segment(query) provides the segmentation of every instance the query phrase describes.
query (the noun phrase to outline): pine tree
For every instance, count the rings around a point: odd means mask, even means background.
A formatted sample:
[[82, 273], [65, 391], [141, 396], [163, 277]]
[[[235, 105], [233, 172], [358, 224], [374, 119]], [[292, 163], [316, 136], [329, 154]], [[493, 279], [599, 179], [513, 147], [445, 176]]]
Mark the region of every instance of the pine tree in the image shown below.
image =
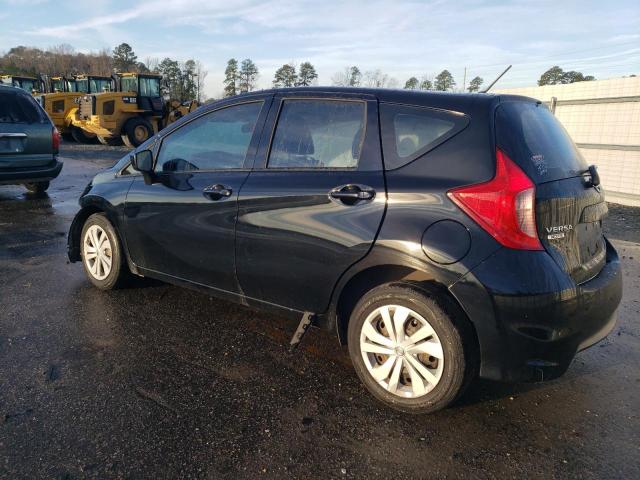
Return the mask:
[[484, 81], [481, 77], [477, 76], [471, 80], [469, 86], [467, 90], [470, 92], [478, 92], [480, 88], [480, 87]]
[[292, 87], [296, 86], [298, 77], [296, 73], [295, 66], [291, 64], [284, 64], [276, 71], [273, 82], [273, 86], [277, 88], [282, 87]]
[[239, 78], [238, 65], [238, 61], [232, 57], [227, 63], [227, 66], [225, 70], [225, 79], [223, 82], [225, 86], [224, 89], [224, 96], [228, 97], [236, 95], [238, 92], [238, 84]]
[[137, 57], [129, 44], [126, 43], [122, 43], [114, 48], [112, 55], [113, 68], [119, 72], [126, 72], [135, 71], [137, 66]]
[[295, 86], [309, 86], [313, 84], [317, 80], [318, 76], [314, 66], [309, 62], [303, 62], [300, 66], [298, 79]]
[[451, 73], [445, 69], [436, 77], [435, 82], [435, 90], [442, 91], [446, 91], [452, 89], [456, 84]]
[[416, 77], [412, 77], [407, 80], [405, 84], [404, 89], [409, 89], [413, 90], [418, 89], [419, 85], [419, 81]]
[[240, 93], [246, 93], [251, 91], [255, 88], [257, 79], [259, 75], [259, 72], [257, 67], [252, 60], [247, 58], [248, 59], [243, 60], [240, 67], [239, 76], [239, 82], [238, 87]]

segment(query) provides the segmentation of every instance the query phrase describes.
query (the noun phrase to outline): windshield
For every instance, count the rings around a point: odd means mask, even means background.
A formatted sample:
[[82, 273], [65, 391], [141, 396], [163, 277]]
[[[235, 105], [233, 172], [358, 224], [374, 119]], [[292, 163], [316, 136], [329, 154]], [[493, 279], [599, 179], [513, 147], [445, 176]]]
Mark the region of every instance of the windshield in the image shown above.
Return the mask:
[[55, 79], [57, 80], [53, 80], [52, 83], [51, 88], [52, 86], [52, 92], [60, 92], [64, 91], [63, 85], [63, 81], [60, 79]]
[[34, 99], [30, 95], [20, 94], [13, 92], [3, 92], [0, 92], [0, 123], [24, 123], [28, 124], [39, 123], [43, 123], [46, 121], [43, 113]]
[[110, 80], [108, 79], [90, 78], [90, 93], [100, 93], [110, 91]]
[[75, 83], [75, 87], [72, 91], [76, 92], [87, 93], [88, 93], [88, 80], [86, 79], [77, 79], [73, 82]]
[[140, 78], [140, 95], [147, 97], [156, 97], [160, 96], [160, 82], [158, 78]]

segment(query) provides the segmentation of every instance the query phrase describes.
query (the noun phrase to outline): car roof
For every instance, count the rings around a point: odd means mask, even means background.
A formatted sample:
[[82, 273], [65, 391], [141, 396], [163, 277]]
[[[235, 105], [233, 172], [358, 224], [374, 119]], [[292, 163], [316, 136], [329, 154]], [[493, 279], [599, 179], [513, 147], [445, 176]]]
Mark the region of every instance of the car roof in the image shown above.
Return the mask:
[[261, 95], [274, 94], [311, 96], [315, 93], [320, 94], [342, 94], [347, 95], [351, 94], [376, 97], [380, 102], [403, 104], [439, 108], [467, 113], [478, 109], [485, 110], [493, 108], [502, 101], [519, 101], [536, 102], [537, 100], [531, 98], [519, 96], [487, 93], [455, 93], [451, 92], [399, 89], [352, 87], [319, 86], [301, 87], [278, 88], [254, 91], [231, 98], [248, 97]]

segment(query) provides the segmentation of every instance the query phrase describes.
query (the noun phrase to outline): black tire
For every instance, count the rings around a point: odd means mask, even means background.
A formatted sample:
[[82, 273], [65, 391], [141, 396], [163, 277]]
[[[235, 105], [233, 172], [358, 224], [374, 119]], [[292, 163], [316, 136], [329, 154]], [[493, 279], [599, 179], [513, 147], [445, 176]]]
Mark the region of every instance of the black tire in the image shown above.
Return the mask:
[[80, 128], [75, 126], [71, 128], [71, 135], [74, 140], [79, 143], [88, 144], [93, 144], [97, 142], [97, 137], [86, 132]]
[[141, 117], [136, 117], [131, 119], [125, 124], [124, 131], [122, 138], [123, 143], [131, 148], [136, 148], [154, 135], [153, 127], [149, 121]]
[[61, 134], [62, 139], [66, 142], [70, 142], [75, 141], [71, 132], [69, 131], [66, 132]]
[[[458, 398], [477, 374], [478, 363], [474, 337], [469, 327], [448, 308], [448, 302], [442, 301], [426, 292], [406, 284], [387, 284], [373, 289], [363, 296], [353, 310], [348, 327], [348, 344], [350, 356], [357, 374], [368, 390], [379, 400], [394, 409], [413, 414], [426, 414], [445, 408]], [[425, 394], [411, 398], [405, 398], [389, 391], [372, 376], [363, 358], [360, 341], [364, 323], [369, 315], [377, 309], [389, 305], [396, 305], [410, 309], [426, 320], [437, 336], [443, 353], [443, 364], [440, 377], [435, 386]], [[402, 363], [401, 380], [406, 382], [406, 363]], [[405, 388], [412, 388], [411, 383], [397, 384]], [[391, 356], [381, 355], [382, 360]], [[413, 360], [420, 361], [414, 354]], [[409, 328], [408, 320], [404, 328]], [[412, 354], [401, 352], [403, 356]]]
[[[80, 239], [80, 248], [83, 266], [89, 280], [96, 287], [103, 290], [109, 290], [118, 288], [125, 285], [130, 276], [129, 272], [118, 236], [112, 225], [103, 213], [97, 213], [88, 217], [83, 226]], [[96, 226], [105, 233], [109, 242], [111, 261], [111, 267], [109, 272], [105, 278], [97, 278], [103, 275], [96, 276], [91, 270], [86, 254], [87, 245], [86, 241], [87, 233], [92, 226]]]
[[120, 137], [118, 136], [102, 137], [104, 136], [97, 136], [98, 141], [103, 145], [108, 146], [120, 146], [122, 145], [122, 141]]
[[42, 182], [38, 182], [26, 183], [25, 186], [29, 192], [40, 194], [44, 193], [49, 187], [50, 183], [49, 181], [46, 181]]

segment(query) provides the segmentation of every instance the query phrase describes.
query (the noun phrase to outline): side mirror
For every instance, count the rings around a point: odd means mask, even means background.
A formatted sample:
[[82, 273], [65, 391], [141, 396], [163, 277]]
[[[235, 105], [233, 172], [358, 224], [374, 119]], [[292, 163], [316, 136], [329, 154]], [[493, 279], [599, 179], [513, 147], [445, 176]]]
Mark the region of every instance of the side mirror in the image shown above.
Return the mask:
[[153, 156], [151, 150], [143, 150], [130, 156], [131, 162], [133, 169], [142, 173], [144, 177], [145, 183], [149, 184], [153, 183]]
[[148, 150], [145, 150], [138, 152], [130, 157], [132, 165], [134, 169], [143, 173], [147, 172], [151, 172], [153, 169], [153, 159], [152, 152]]

